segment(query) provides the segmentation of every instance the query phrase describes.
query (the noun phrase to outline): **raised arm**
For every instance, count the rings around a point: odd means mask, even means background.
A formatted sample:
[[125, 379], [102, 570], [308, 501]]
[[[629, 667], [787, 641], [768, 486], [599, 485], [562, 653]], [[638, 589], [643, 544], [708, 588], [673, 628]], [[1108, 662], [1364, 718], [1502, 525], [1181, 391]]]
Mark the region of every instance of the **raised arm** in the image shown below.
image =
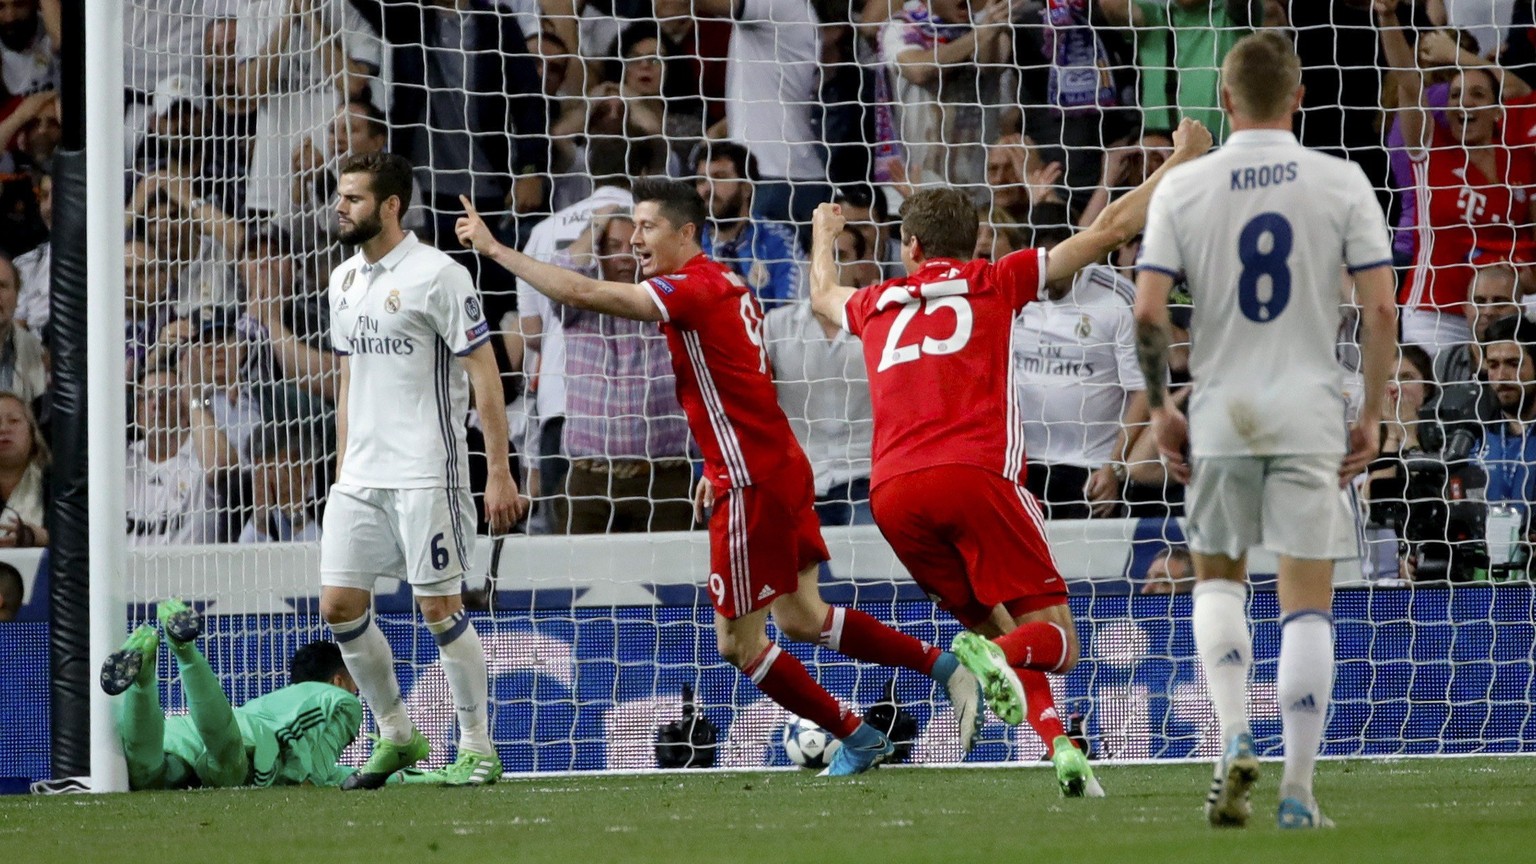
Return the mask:
[[1172, 156], [1141, 185], [1106, 207], [1088, 228], [1057, 245], [1047, 256], [1047, 283], [1068, 279], [1084, 266], [1101, 259], [1136, 236], [1145, 226], [1148, 204], [1156, 187], [1167, 172], [1206, 153], [1212, 144], [1211, 133], [1198, 121], [1185, 118], [1173, 135], [1175, 146]]
[[574, 307], [635, 320], [662, 321], [662, 313], [643, 285], [601, 281], [538, 260], [498, 243], [469, 200], [461, 195], [461, 202], [467, 213], [456, 222], [455, 231], [461, 244], [490, 259], [555, 302]]
[[1401, 123], [1404, 140], [1411, 149], [1422, 150], [1429, 146], [1432, 129], [1428, 106], [1424, 102], [1424, 80], [1413, 50], [1409, 44], [1396, 12], [1396, 0], [1375, 0], [1375, 10], [1383, 48], [1389, 68], [1388, 80], [1396, 84], [1399, 105], [1396, 114]]
[[839, 284], [835, 251], [836, 240], [847, 223], [839, 204], [821, 203], [813, 213], [813, 235], [811, 269], [811, 306], [814, 313], [830, 323], [842, 327], [844, 323], [844, 307], [855, 291]]

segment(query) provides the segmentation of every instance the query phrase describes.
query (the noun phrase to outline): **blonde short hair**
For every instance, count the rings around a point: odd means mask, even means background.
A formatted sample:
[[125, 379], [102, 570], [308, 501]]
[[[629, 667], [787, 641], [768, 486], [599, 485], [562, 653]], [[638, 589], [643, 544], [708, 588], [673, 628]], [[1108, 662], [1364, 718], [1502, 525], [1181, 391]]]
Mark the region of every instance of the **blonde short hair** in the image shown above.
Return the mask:
[[1224, 59], [1221, 82], [1230, 94], [1234, 112], [1248, 119], [1261, 122], [1279, 120], [1289, 115], [1295, 93], [1301, 82], [1301, 64], [1291, 43], [1276, 31], [1259, 31], [1239, 40]]

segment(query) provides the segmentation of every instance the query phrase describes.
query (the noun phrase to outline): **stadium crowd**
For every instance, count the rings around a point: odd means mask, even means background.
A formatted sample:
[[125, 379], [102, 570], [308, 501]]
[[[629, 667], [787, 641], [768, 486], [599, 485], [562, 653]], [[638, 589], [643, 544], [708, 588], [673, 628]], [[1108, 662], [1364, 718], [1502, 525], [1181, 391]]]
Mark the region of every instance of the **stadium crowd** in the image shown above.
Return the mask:
[[[694, 458], [657, 328], [559, 307], [453, 242], [460, 194], [493, 219], [501, 239], [540, 258], [611, 280], [634, 280], [628, 182], [644, 174], [693, 178], [712, 218], [703, 246], [745, 279], [765, 309], [764, 333], [782, 404], [814, 465], [824, 524], [869, 523], [870, 402], [862, 361], [852, 338], [810, 314], [805, 284], [808, 217], [818, 202], [837, 201], [850, 221], [837, 246], [841, 281], [856, 288], [900, 274], [896, 213], [912, 190], [939, 183], [969, 191], [981, 220], [978, 258], [1061, 242], [1164, 161], [1179, 117], [1195, 117], [1224, 137], [1217, 69], [1233, 42], [1260, 27], [1291, 37], [1304, 64], [1303, 142], [1359, 161], [1394, 219], [1404, 347], [1389, 398], [1397, 413], [1382, 429], [1383, 456], [1359, 487], [1363, 524], [1388, 551], [1374, 572], [1407, 580], [1457, 575], [1457, 541], [1483, 537], [1485, 513], [1514, 511], [1523, 543], [1536, 486], [1536, 325], [1526, 320], [1536, 294], [1536, 4], [1527, 0], [1338, 0], [561, 0], [146, 0], [127, 4], [126, 348], [132, 409], [127, 529], [138, 544], [314, 540], [334, 464], [336, 360], [330, 349], [324, 281], [349, 251], [335, 240], [336, 168], [347, 155], [393, 149], [418, 166], [406, 225], [477, 273], [511, 404], [515, 455], [538, 503], [527, 531], [589, 533], [689, 528]], [[1025, 310], [1016, 326], [1015, 370], [1033, 490], [1051, 518], [1179, 515], [1183, 493], [1157, 461], [1132, 335], [1134, 241]], [[0, 546], [46, 544], [51, 162], [59, 141], [58, 0], [0, 0]], [[1358, 359], [1347, 331], [1338, 349], [1347, 376]], [[1188, 305], [1178, 305], [1173, 324], [1187, 339]], [[1175, 398], [1188, 392], [1175, 352]]]

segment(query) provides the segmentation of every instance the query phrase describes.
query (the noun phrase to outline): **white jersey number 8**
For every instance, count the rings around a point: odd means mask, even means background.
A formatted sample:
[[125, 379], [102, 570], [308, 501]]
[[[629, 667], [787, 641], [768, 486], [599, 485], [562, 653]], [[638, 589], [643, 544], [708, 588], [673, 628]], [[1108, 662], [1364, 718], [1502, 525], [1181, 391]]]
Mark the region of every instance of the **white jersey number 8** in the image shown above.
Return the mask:
[[[898, 314], [886, 341], [877, 373], [885, 371], [893, 366], [917, 360], [923, 355], [945, 355], [959, 352], [968, 342], [973, 332], [973, 313], [968, 301], [964, 296], [925, 297], [921, 302], [905, 304]], [[920, 342], [904, 346], [898, 346], [904, 331], [920, 312], [929, 316], [940, 309], [952, 310], [956, 318], [956, 328], [950, 336], [939, 339], [925, 336]]]

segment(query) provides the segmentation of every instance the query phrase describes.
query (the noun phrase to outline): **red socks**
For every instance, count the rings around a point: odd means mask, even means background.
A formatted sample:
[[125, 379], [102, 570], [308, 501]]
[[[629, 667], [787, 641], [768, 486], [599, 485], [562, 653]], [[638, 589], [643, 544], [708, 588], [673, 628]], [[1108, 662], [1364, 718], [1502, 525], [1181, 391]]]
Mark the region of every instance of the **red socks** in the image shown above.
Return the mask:
[[1035, 621], [1023, 624], [994, 641], [1004, 652], [1009, 663], [1012, 667], [1052, 672], [1059, 670], [1067, 656], [1067, 639], [1065, 631], [1055, 623]]
[[819, 644], [852, 658], [885, 666], [906, 668], [930, 675], [935, 662], [942, 653], [939, 649], [913, 637], [902, 633], [857, 610], [831, 606], [823, 623]]
[[795, 714], [817, 724], [839, 739], [844, 738], [853, 733], [862, 723], [861, 718], [843, 706], [816, 682], [798, 659], [782, 650], [776, 643], [770, 643], [768, 647], [742, 670], [761, 690], [778, 704]]
[[1024, 668], [1014, 668], [1024, 688], [1026, 700], [1026, 710], [1025, 719], [1044, 743], [1048, 757], [1054, 755], [1054, 740], [1066, 733], [1057, 711], [1049, 682], [1044, 673], [1034, 669]]

